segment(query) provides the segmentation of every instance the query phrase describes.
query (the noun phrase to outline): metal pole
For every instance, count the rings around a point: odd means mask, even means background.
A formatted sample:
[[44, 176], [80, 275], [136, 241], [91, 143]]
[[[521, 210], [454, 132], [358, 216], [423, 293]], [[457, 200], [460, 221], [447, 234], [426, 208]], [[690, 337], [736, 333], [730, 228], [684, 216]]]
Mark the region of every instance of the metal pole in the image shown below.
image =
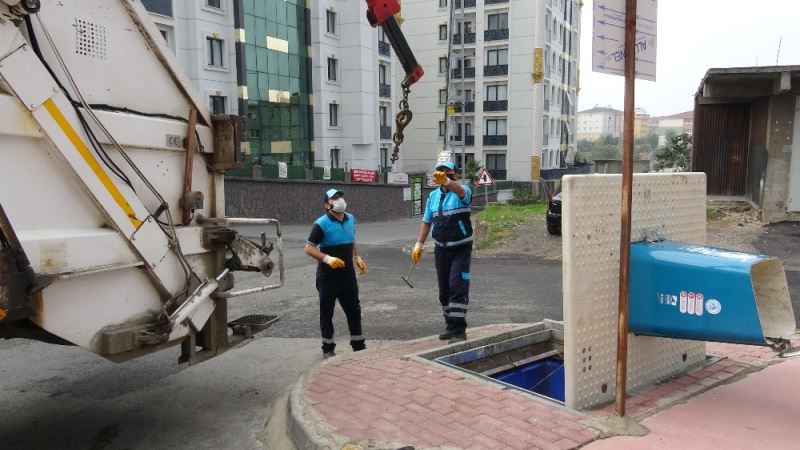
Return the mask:
[[466, 33], [465, 10], [465, 0], [462, 0], [461, 6], [460, 23], [462, 69], [461, 85], [462, 89], [461, 104], [461, 120], [462, 130], [461, 152], [462, 156], [461, 160], [462, 164], [461, 176], [462, 180], [466, 180], [466, 156], [465, 152], [466, 132], [466, 103], [467, 103], [465, 86], [466, 80], [466, 62], [467, 60], [465, 50]]
[[620, 259], [618, 318], [618, 334], [616, 380], [616, 414], [621, 417], [625, 416], [625, 407], [627, 380], [628, 292], [630, 269], [630, 253], [631, 231], [633, 139], [634, 124], [635, 60], [636, 16], [637, 0], [626, 0], [625, 57], [625, 80], [622, 183], [621, 206]]

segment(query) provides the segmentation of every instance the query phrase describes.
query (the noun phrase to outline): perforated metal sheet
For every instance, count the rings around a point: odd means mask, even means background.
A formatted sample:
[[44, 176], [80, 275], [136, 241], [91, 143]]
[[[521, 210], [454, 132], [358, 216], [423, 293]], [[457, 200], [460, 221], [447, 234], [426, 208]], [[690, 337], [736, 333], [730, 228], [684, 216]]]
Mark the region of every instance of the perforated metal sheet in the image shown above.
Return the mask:
[[[610, 402], [614, 399], [615, 387], [620, 220], [621, 175], [564, 176], [562, 200], [562, 232], [564, 283], [565, 381], [565, 402], [568, 407], [581, 410]], [[699, 244], [705, 244], [706, 220], [706, 179], [703, 173], [677, 174], [638, 174], [634, 176], [632, 220], [632, 241], [642, 241], [648, 228], [659, 230], [666, 239]], [[702, 364], [705, 356], [705, 343], [699, 342], [628, 335], [628, 392]]]

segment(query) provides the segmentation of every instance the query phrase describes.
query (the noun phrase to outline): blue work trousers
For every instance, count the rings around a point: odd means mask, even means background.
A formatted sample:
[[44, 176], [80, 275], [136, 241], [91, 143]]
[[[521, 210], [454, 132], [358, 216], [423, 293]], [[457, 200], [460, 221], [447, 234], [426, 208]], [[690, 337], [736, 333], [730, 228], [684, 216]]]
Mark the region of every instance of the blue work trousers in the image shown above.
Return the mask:
[[456, 333], [463, 333], [467, 328], [466, 318], [469, 302], [469, 291], [472, 242], [464, 245], [450, 248], [437, 245], [434, 252], [439, 290], [439, 300], [442, 307], [447, 330]]
[[316, 286], [319, 293], [320, 303], [320, 328], [322, 340], [322, 352], [332, 352], [335, 347], [333, 317], [337, 298], [345, 314], [350, 334], [350, 344], [354, 351], [364, 350], [365, 346], [365, 339], [362, 333], [361, 312], [357, 281], [354, 273], [350, 274], [327, 276], [317, 276]]

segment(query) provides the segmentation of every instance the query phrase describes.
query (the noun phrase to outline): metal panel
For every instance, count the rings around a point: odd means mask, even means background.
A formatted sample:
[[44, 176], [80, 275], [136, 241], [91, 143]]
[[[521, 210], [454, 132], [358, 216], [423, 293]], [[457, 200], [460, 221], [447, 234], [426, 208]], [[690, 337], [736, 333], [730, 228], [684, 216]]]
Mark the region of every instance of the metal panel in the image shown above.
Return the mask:
[[[564, 310], [566, 406], [577, 409], [584, 409], [613, 401], [615, 381], [619, 253], [621, 175], [616, 175], [564, 176], [562, 200], [562, 220], [564, 283]], [[698, 173], [678, 174], [634, 174], [632, 218], [632, 240], [643, 240], [646, 229], [657, 229], [668, 239], [690, 243], [704, 244], [706, 214], [705, 175]], [[635, 336], [629, 337], [628, 374], [628, 387], [630, 391], [666, 378], [702, 363], [705, 356], [705, 344], [680, 340]]]
[[708, 177], [708, 195], [741, 196], [746, 195], [750, 123], [750, 103], [715, 104], [700, 104], [696, 102], [694, 124], [692, 170], [696, 172], [705, 172]]
[[748, 165], [747, 197], [757, 205], [761, 207], [763, 203], [763, 193], [765, 181], [768, 153], [767, 148], [767, 132], [769, 117], [769, 97], [762, 97], [751, 102], [750, 150]]

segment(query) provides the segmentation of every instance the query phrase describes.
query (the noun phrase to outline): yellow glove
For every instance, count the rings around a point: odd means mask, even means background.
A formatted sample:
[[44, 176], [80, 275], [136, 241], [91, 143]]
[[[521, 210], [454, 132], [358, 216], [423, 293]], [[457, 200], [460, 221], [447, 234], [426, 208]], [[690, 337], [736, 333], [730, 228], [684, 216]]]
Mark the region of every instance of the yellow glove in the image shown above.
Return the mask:
[[419, 242], [417, 242], [414, 247], [414, 248], [411, 253], [411, 257], [412, 261], [416, 264], [417, 263], [422, 259], [423, 247], [423, 243]]
[[451, 180], [448, 178], [446, 173], [442, 171], [436, 171], [432, 174], [435, 183], [440, 185], [445, 186], [449, 184]]
[[327, 255], [323, 258], [322, 262], [328, 265], [333, 269], [340, 269], [345, 267], [345, 262], [342, 260], [338, 258], [330, 256], [331, 255]]
[[356, 256], [355, 260], [354, 261], [356, 265], [359, 269], [360, 271], [359, 275], [363, 275], [363, 274], [367, 273], [367, 269], [366, 265], [363, 260], [360, 256]]

